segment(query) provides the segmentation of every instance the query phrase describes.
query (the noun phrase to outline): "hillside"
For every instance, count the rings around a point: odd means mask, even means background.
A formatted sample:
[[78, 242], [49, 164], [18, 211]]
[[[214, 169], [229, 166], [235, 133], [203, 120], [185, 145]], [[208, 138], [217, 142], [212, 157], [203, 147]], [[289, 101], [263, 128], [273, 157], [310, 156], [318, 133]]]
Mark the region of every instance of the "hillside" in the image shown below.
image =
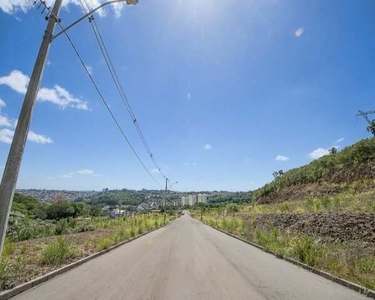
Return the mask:
[[271, 182], [254, 192], [253, 202], [262, 204], [274, 203], [295, 200], [302, 200], [309, 196], [321, 196], [338, 194], [346, 191], [357, 192], [362, 192], [370, 190], [375, 187], [374, 176], [375, 178], [375, 138], [364, 139], [351, 146], [350, 146], [335, 154], [330, 154], [301, 167], [293, 169], [276, 178]]

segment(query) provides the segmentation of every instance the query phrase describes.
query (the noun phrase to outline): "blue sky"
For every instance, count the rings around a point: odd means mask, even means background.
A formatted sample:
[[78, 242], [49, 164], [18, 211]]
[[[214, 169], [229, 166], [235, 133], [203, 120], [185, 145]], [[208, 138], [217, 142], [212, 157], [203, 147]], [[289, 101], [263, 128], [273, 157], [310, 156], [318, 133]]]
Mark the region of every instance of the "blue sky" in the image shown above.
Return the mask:
[[[357, 110], [375, 110], [375, 43], [373, 27], [375, 5], [374, 1], [324, 1], [240, 0], [140, 1], [137, 6], [109, 8], [95, 17], [133, 110], [156, 159], [166, 175], [178, 184], [173, 187], [177, 190], [252, 190], [272, 180], [272, 172], [281, 169], [286, 170], [305, 164], [326, 153], [330, 146], [344, 147], [369, 136], [364, 120], [355, 118]], [[33, 188], [87, 190], [107, 188], [159, 188], [141, 166], [119, 133], [65, 37], [61, 36], [53, 42], [42, 82], [20, 173], [18, 188]], [[5, 165], [11, 138], [46, 23], [38, 10], [31, 8], [29, 0], [0, 0], [0, 26], [2, 30], [0, 76], [0, 167]], [[162, 184], [164, 179], [157, 173], [140, 140], [115, 88], [97, 45], [89, 23], [85, 20], [70, 31], [71, 37], [133, 145], [157, 180]], [[65, 26], [82, 15], [82, 10], [72, 1], [66, 1], [60, 15]], [[94, 8], [97, 1], [89, 3]]]

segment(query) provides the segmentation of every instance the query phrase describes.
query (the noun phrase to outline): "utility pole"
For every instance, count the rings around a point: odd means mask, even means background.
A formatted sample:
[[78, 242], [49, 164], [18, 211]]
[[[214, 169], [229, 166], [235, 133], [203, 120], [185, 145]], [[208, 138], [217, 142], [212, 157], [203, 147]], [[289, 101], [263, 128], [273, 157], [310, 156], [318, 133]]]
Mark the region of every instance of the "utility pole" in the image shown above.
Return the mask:
[[39, 51], [30, 80], [19, 117], [13, 139], [4, 170], [0, 188], [0, 254], [2, 251], [5, 238], [7, 225], [12, 204], [20, 167], [28, 134], [31, 121], [32, 115], [40, 85], [52, 38], [56, 23], [59, 22], [58, 15], [62, 4], [62, 0], [56, 0], [53, 9], [52, 13], [49, 17], [48, 22]]
[[166, 223], [166, 200], [168, 188], [168, 178], [166, 178], [165, 187], [165, 192], [164, 207], [164, 226]]

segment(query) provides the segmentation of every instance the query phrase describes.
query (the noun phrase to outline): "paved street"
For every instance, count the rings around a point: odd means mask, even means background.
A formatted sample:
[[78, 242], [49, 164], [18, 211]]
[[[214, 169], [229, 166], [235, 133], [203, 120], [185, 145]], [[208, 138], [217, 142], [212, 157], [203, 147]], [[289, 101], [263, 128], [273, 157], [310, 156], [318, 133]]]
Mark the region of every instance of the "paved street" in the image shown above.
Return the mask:
[[266, 299], [289, 300], [313, 299], [348, 300], [368, 299], [366, 297], [275, 257], [249, 245], [219, 232], [187, 216], [184, 216], [165, 227], [80, 266], [14, 298], [18, 300], [58, 300], [75, 299], [79, 300], [108, 299], [158, 299], [162, 300], [183, 299], [240, 299], [255, 300]]

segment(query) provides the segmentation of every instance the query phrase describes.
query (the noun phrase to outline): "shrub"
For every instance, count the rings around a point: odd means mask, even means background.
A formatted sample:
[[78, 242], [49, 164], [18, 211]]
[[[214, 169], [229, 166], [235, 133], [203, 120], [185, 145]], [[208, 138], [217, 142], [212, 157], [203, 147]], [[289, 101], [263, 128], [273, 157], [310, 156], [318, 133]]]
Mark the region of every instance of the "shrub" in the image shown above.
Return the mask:
[[11, 240], [8, 238], [6, 238], [5, 241], [3, 250], [2, 255], [4, 257], [8, 257], [8, 256], [13, 254], [15, 250], [15, 243]]
[[8, 260], [9, 259], [1, 257], [3, 258], [0, 258], [0, 289], [5, 289], [8, 283], [9, 277], [8, 272], [7, 274], [8, 264]]
[[67, 220], [68, 219], [60, 219], [56, 224], [55, 233], [56, 235], [60, 235], [65, 234], [69, 232], [69, 224]]
[[57, 241], [53, 242], [46, 246], [42, 252], [41, 259], [41, 264], [56, 265], [60, 265], [67, 261], [76, 257], [77, 256], [77, 252], [75, 248], [64, 240], [61, 236]]
[[104, 250], [108, 248], [114, 244], [114, 243], [113, 239], [112, 239], [108, 237], [106, 238], [105, 238], [100, 241], [96, 244], [96, 248], [101, 251], [102, 250]]
[[316, 244], [313, 238], [308, 236], [305, 236], [301, 237], [297, 237], [293, 240], [292, 244], [293, 250], [292, 250], [297, 257], [300, 261], [314, 267], [323, 255], [323, 248]]

